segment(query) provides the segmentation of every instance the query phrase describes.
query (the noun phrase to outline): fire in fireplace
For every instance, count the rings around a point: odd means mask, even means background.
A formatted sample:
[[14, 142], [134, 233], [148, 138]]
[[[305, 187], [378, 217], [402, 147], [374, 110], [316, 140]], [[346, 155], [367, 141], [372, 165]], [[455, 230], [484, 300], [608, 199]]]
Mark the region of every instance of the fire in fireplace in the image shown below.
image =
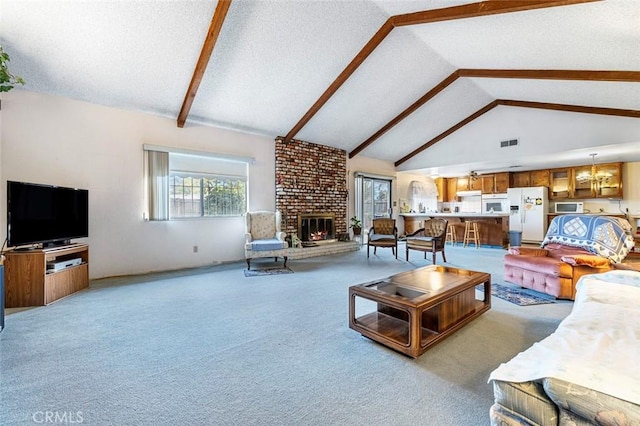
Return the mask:
[[315, 214], [302, 214], [298, 216], [298, 233], [299, 237], [302, 242], [315, 242], [335, 239], [335, 214], [331, 213], [319, 213]]

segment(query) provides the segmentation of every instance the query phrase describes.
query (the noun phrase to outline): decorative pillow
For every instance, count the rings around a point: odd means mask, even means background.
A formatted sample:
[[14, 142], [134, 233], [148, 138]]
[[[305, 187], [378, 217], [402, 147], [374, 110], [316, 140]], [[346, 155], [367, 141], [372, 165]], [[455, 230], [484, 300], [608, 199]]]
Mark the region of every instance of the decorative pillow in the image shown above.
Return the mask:
[[594, 268], [606, 268], [610, 266], [610, 260], [602, 257], [589, 255], [569, 255], [561, 257], [561, 261], [574, 266], [588, 266]]

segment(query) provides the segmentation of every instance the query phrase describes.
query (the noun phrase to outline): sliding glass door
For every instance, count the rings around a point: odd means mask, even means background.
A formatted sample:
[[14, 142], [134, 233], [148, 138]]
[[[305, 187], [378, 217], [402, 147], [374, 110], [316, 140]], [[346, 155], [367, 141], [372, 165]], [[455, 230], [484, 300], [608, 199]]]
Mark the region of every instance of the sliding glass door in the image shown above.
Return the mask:
[[392, 197], [391, 191], [392, 185], [392, 180], [383, 178], [364, 175], [356, 175], [355, 187], [356, 191], [356, 216], [362, 220], [364, 229], [369, 229], [372, 225], [372, 221], [376, 218], [391, 217], [392, 213], [391, 203]]

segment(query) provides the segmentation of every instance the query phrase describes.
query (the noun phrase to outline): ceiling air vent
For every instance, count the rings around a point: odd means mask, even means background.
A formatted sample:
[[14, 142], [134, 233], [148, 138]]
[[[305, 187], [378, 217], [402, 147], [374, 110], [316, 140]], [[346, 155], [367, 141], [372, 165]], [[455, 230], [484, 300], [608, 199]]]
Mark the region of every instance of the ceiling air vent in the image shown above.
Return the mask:
[[512, 139], [510, 140], [501, 141], [500, 143], [500, 147], [503, 148], [513, 146], [517, 146], [518, 144], [518, 139]]

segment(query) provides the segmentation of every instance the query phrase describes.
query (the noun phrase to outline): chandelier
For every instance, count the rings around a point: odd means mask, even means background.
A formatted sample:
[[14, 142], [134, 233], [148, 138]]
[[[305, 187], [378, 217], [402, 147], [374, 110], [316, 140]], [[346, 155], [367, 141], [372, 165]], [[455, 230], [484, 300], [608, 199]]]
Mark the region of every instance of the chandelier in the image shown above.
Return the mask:
[[598, 171], [595, 162], [595, 158], [598, 153], [594, 153], [589, 155], [592, 157], [592, 164], [590, 172], [582, 172], [576, 175], [576, 181], [580, 183], [585, 183], [589, 182], [597, 184], [607, 183], [611, 178], [613, 174], [601, 171]]

